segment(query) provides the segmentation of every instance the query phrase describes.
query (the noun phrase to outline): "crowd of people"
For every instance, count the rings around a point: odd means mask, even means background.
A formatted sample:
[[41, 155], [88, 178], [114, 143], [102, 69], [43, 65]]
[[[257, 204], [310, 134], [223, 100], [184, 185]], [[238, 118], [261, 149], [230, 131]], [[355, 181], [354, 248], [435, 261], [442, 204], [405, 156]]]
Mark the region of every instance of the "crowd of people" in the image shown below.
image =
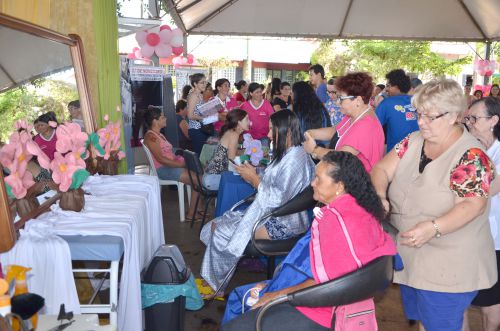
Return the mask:
[[[243, 132], [270, 145], [273, 158], [263, 174], [259, 176], [255, 167], [247, 163], [234, 166], [235, 171], [258, 191], [255, 200], [245, 211], [228, 211], [203, 226], [200, 237], [206, 248], [200, 273], [206, 285], [223, 295], [229, 277], [251, 238], [251, 230], [259, 217], [289, 200], [307, 186], [312, 185], [315, 199], [324, 206], [311, 223], [304, 212], [269, 220], [256, 233], [257, 238], [270, 240], [283, 239], [306, 233], [304, 241], [294, 249], [310, 249], [311, 262], [293, 261], [296, 265], [307, 266], [299, 283], [284, 283], [278, 288], [259, 283], [260, 296], [254, 309], [278, 296], [338, 277], [359, 267], [355, 262], [357, 258], [365, 263], [383, 255], [397, 255], [394, 282], [399, 284], [405, 313], [408, 319], [418, 321], [424, 330], [467, 330], [467, 308], [473, 304], [481, 307], [484, 330], [496, 330], [500, 325], [500, 286], [497, 281], [500, 249], [500, 182], [497, 170], [500, 166], [500, 102], [498, 85], [493, 85], [488, 96], [478, 93], [471, 96], [469, 84], [463, 88], [454, 80], [442, 79], [425, 83], [399, 69], [387, 72], [385, 84], [375, 84], [369, 73], [355, 72], [327, 80], [322, 65], [312, 65], [309, 71], [310, 82], [286, 82], [275, 78], [267, 86], [254, 82], [235, 82], [237, 92], [231, 95], [228, 79], [217, 79], [213, 92], [222, 105], [216, 124], [206, 125], [199, 110], [207, 99], [206, 77], [202, 74], [191, 75], [191, 88], [177, 104], [181, 141], [189, 140], [193, 151], [199, 154], [208, 138], [215, 135], [219, 138], [214, 155], [207, 163], [204, 185], [214, 190], [218, 190], [221, 173], [228, 170], [230, 162], [241, 152], [238, 148]], [[282, 328], [285, 314], [290, 325], [302, 325], [312, 330], [329, 328], [332, 309], [293, 307], [284, 304], [272, 309], [266, 328]], [[241, 330], [255, 322], [255, 309], [243, 314], [228, 306], [223, 328], [229, 330]], [[152, 152], [162, 166], [171, 167], [172, 147], [167, 146]], [[343, 221], [358, 257], [346, 258], [346, 234], [338, 224]], [[180, 160], [164, 179], [180, 180], [186, 171]], [[382, 220], [388, 220], [399, 232], [393, 241], [381, 228]]]

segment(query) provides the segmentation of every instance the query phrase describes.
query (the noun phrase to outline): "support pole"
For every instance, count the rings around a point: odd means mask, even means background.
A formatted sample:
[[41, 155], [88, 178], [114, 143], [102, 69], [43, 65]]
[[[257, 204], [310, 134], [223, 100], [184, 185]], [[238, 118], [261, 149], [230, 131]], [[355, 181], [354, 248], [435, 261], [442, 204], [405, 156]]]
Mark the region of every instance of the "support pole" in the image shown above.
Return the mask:
[[[485, 52], [485, 60], [490, 60], [491, 52], [491, 41], [487, 41], [486, 43]], [[483, 85], [485, 86], [489, 84], [489, 81], [490, 77], [488, 76], [484, 76], [484, 78]]]

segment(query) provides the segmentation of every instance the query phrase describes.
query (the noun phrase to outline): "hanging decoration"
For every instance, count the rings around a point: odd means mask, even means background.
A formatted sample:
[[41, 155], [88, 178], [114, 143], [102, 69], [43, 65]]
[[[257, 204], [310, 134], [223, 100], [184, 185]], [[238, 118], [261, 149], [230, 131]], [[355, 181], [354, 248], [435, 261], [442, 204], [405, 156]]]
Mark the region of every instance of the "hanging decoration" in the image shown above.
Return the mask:
[[135, 38], [140, 47], [141, 48], [134, 48], [132, 53], [127, 57], [133, 59], [149, 59], [155, 54], [160, 58], [166, 58], [172, 55], [172, 54], [179, 55], [184, 52], [183, 43], [184, 39], [182, 31], [178, 28], [172, 29], [167, 25], [161, 25], [158, 32], [151, 30], [144, 30], [136, 33]]
[[495, 71], [498, 67], [497, 61], [493, 60], [476, 60], [474, 64], [474, 69], [479, 75], [484, 76], [491, 76]]

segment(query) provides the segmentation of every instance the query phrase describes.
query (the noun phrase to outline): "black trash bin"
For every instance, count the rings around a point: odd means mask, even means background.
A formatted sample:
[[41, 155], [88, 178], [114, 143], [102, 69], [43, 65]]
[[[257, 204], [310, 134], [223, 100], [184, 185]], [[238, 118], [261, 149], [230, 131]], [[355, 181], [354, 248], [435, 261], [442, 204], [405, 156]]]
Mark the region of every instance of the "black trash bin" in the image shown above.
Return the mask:
[[[164, 285], [166, 286], [184, 284], [189, 278], [191, 272], [185, 263], [181, 253], [176, 245], [163, 245], [158, 248], [148, 266], [141, 274], [142, 284]], [[170, 302], [158, 303], [144, 309], [145, 327], [146, 331], [184, 331], [185, 296], [179, 296]]]

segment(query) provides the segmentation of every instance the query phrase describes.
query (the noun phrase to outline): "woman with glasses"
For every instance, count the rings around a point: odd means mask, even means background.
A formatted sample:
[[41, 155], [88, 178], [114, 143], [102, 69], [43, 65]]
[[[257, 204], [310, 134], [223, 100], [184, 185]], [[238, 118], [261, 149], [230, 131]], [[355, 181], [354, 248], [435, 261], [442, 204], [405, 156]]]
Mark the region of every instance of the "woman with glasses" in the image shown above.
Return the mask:
[[[384, 150], [384, 134], [380, 123], [369, 104], [373, 89], [372, 77], [365, 73], [358, 72], [348, 74], [337, 79], [335, 85], [337, 88], [337, 102], [344, 117], [336, 126], [310, 130], [306, 131], [304, 135], [305, 139], [304, 148], [314, 159], [320, 159], [330, 151], [333, 150], [350, 152], [358, 157], [364, 165], [366, 170], [370, 171], [376, 162], [382, 158]], [[321, 147], [316, 144], [316, 140], [331, 140], [328, 147]]]
[[202, 148], [209, 136], [209, 135], [202, 131], [202, 122], [203, 118], [198, 109], [203, 103], [203, 95], [206, 89], [206, 79], [204, 74], [200, 73], [197, 73], [190, 76], [190, 81], [192, 88], [188, 95], [187, 102], [189, 137], [191, 138], [194, 152], [200, 155]]
[[397, 248], [405, 268], [394, 272], [394, 282], [399, 283], [406, 317], [412, 320], [418, 320], [427, 331], [440, 330], [462, 330], [463, 314], [480, 289], [490, 288], [497, 280], [497, 273], [494, 247], [488, 223], [488, 201], [491, 183], [494, 177], [494, 165], [483, 150], [480, 142], [456, 121], [467, 106], [461, 87], [454, 80], [443, 80], [428, 82], [420, 88], [412, 99], [412, 105], [417, 111], [419, 131], [412, 133], [395, 146], [374, 168], [371, 173], [373, 184], [386, 209], [391, 215], [391, 223], [398, 229]]
[[[495, 245], [497, 264], [497, 272], [500, 272], [500, 178], [498, 175], [500, 168], [500, 99], [490, 96], [474, 102], [470, 107], [469, 114], [465, 119], [467, 125], [471, 134], [479, 140], [487, 151], [488, 155], [495, 164], [497, 176], [491, 185], [490, 189], [491, 203], [489, 214], [489, 220], [491, 232]], [[494, 286], [488, 289], [479, 291], [477, 296], [471, 304], [481, 307], [483, 326], [483, 330], [488, 331], [498, 330], [500, 326], [500, 282], [497, 282]]]
[[328, 113], [329, 113], [332, 126], [336, 126], [340, 122], [344, 116], [340, 110], [340, 106], [337, 103], [337, 90], [335, 84], [335, 80], [332, 78], [327, 81], [327, 92], [329, 99], [325, 104], [325, 108], [326, 108]]

